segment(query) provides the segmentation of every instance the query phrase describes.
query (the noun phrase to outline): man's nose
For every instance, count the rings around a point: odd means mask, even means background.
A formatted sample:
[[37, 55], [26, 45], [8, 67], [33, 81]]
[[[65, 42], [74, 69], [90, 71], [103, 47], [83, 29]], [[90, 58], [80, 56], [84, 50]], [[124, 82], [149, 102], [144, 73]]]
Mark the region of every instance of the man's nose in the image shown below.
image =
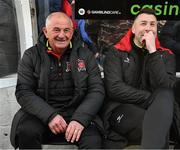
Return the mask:
[[58, 34], [58, 37], [64, 37], [65, 34], [64, 31], [60, 31]]
[[147, 24], [145, 28], [145, 31], [148, 32], [152, 30], [152, 29], [151, 25]]

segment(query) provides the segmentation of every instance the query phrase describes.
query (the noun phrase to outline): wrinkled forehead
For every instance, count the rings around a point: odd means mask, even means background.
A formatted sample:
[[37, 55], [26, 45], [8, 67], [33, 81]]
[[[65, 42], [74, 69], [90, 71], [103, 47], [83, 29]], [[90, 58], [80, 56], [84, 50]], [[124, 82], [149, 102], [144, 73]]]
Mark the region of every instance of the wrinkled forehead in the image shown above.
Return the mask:
[[64, 14], [60, 13], [56, 13], [54, 14], [53, 14], [49, 16], [48, 17], [46, 20], [46, 27], [59, 24], [67, 26], [71, 28], [73, 28], [73, 24], [71, 19], [67, 16]]

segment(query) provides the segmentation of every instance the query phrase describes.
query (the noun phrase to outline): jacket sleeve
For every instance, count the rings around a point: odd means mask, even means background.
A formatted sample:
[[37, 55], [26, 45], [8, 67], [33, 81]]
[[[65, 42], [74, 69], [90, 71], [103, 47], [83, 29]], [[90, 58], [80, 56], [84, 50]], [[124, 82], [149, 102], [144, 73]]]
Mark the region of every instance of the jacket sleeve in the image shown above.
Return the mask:
[[19, 64], [18, 69], [18, 78], [17, 83], [16, 90], [15, 94], [18, 102], [24, 111], [30, 114], [34, 115], [44, 122], [46, 125], [48, 122], [49, 117], [55, 113], [55, 111], [51, 106], [47, 104], [44, 99], [43, 99], [37, 95], [35, 93], [36, 90], [38, 85], [37, 84], [38, 80], [34, 75], [35, 66], [33, 64], [33, 60], [38, 59], [40, 58], [36, 58], [32, 51], [32, 49], [26, 50]]
[[175, 74], [176, 76], [175, 67], [175, 60], [174, 55], [169, 53], [170, 52], [164, 51], [157, 51], [153, 53], [148, 55], [147, 66], [147, 67], [149, 71], [150, 85], [152, 89], [163, 88], [172, 88], [174, 85], [176, 79]]
[[[86, 70], [87, 76], [85, 79], [87, 83], [87, 90], [85, 93], [84, 99], [81, 102], [81, 103], [76, 110], [73, 115], [71, 119], [71, 120], [75, 120], [79, 122], [84, 126], [87, 127], [92, 120], [94, 119], [101, 107], [103, 102], [105, 93], [104, 90], [104, 86], [102, 80], [100, 76], [100, 72], [95, 59], [92, 53], [90, 51], [88, 54], [88, 57], [86, 61]], [[88, 50], [84, 49], [82, 50], [86, 51]], [[79, 73], [81, 73], [80, 71]], [[84, 80], [83, 78], [82, 80]]]
[[123, 79], [122, 61], [121, 59], [120, 52], [119, 52], [116, 50], [113, 49], [109, 51], [110, 52], [106, 55], [105, 64], [104, 62], [105, 80], [105, 85], [107, 94], [109, 98], [119, 102], [121, 103], [125, 103], [138, 104], [148, 103], [148, 99], [151, 93], [147, 91], [138, 89], [132, 86], [127, 84]]

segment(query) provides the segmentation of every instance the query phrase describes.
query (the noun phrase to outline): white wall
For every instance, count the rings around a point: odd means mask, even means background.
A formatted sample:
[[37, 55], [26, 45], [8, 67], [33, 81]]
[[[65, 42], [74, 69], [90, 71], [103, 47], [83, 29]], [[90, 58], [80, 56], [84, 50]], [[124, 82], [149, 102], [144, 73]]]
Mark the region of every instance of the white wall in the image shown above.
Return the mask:
[[13, 117], [16, 111], [18, 110], [19, 106], [16, 101], [15, 98], [14, 92], [15, 90], [15, 86], [11, 86], [13, 87], [1, 88], [0, 91], [0, 149], [9, 149], [13, 147], [10, 144], [10, 137], [9, 139], [10, 132], [10, 128], [12, 120]]

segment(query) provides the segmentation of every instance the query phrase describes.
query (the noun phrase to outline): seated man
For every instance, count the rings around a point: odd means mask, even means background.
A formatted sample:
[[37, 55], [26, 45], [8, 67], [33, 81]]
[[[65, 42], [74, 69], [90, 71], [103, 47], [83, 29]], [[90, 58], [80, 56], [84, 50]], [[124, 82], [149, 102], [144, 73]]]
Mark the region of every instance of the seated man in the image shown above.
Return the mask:
[[165, 48], [161, 47], [157, 37], [157, 21], [155, 13], [152, 9], [142, 9], [135, 19], [131, 29], [127, 33], [114, 47], [107, 55], [104, 63], [105, 79], [105, 85], [108, 97], [105, 105], [103, 109], [103, 116], [105, 127], [108, 132], [107, 138], [105, 142], [105, 148], [123, 148], [129, 144], [134, 143], [139, 144], [141, 141], [141, 148], [145, 149], [152, 148], [168, 148], [168, 142], [167, 142], [169, 130], [172, 122], [173, 114], [173, 106], [174, 96], [172, 88], [173, 88], [175, 81], [175, 63], [174, 56], [170, 50]]
[[41, 149], [42, 142], [50, 142], [53, 138], [57, 142], [65, 141], [76, 144], [80, 149], [101, 148], [101, 137], [97, 125], [99, 120], [97, 114], [103, 102], [104, 92], [103, 83], [101, 79], [99, 70], [93, 55], [89, 50], [83, 47], [82, 44], [73, 28], [73, 24], [70, 18], [65, 14], [61, 12], [56, 12], [49, 15], [46, 20], [46, 25], [43, 29], [44, 34], [40, 36], [38, 43], [34, 46], [25, 51], [22, 59], [19, 64], [18, 73], [18, 78], [16, 90], [16, 94], [17, 100], [21, 107], [21, 111], [18, 112], [15, 117], [12, 125], [11, 138], [11, 142], [14, 147], [19, 147], [19, 149]]

